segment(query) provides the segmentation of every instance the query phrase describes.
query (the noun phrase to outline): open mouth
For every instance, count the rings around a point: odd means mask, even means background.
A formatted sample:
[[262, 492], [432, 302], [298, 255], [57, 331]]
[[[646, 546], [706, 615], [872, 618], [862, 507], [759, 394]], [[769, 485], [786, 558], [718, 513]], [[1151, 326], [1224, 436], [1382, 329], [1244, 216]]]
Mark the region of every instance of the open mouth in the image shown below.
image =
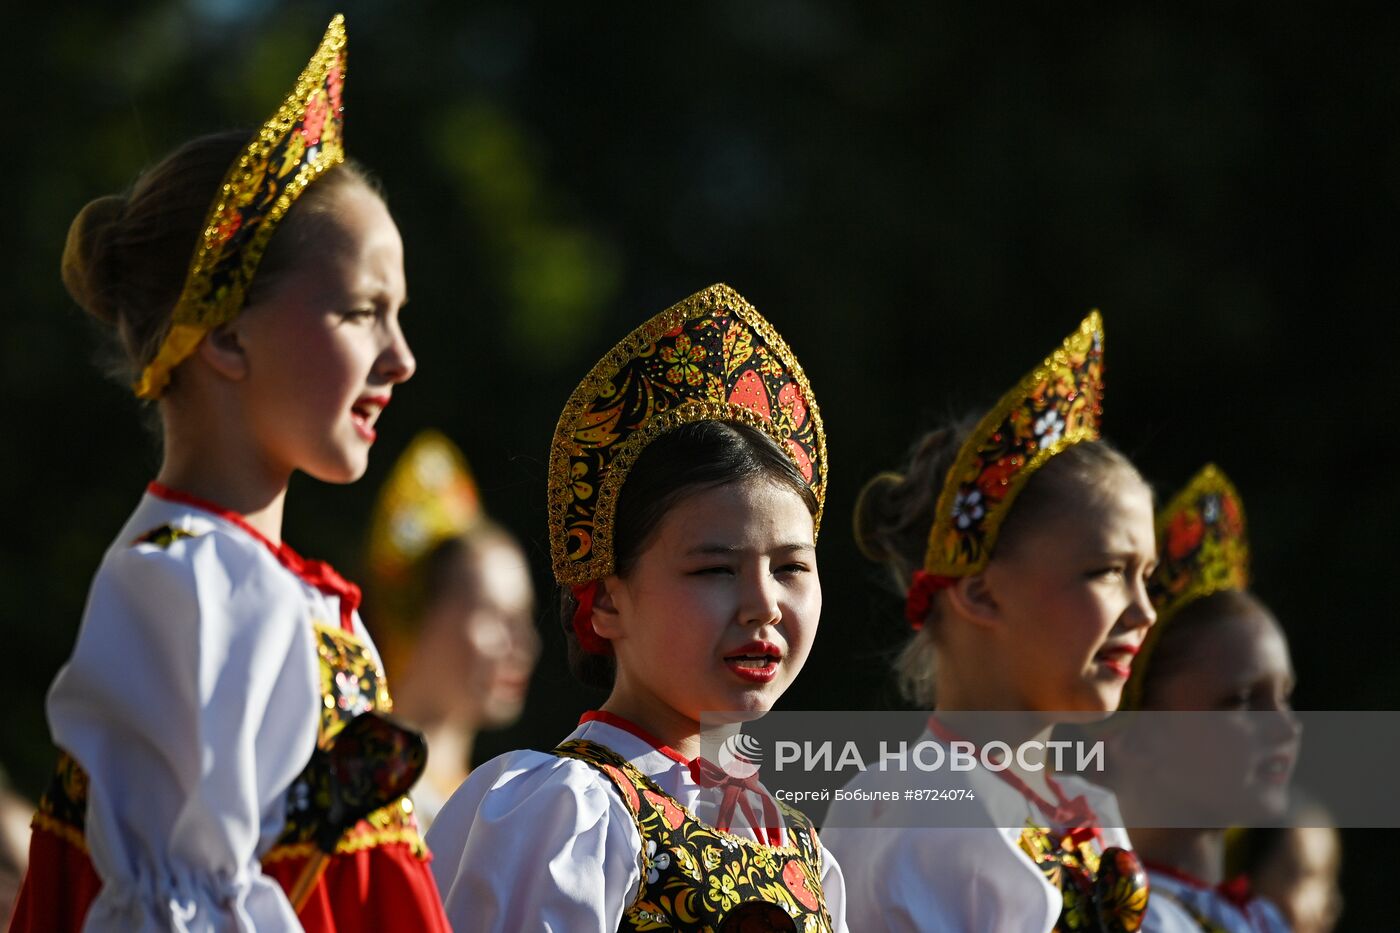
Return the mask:
[[765, 683], [771, 681], [776, 675], [782, 656], [781, 650], [775, 646], [764, 642], [754, 642], [741, 648], [738, 652], [724, 657], [724, 661], [731, 671], [742, 679], [752, 682]]
[[1138, 646], [1130, 644], [1119, 644], [1102, 647], [1093, 657], [1096, 664], [1108, 671], [1111, 675], [1126, 680], [1131, 674], [1133, 660], [1139, 650]]
[[351, 407], [351, 420], [358, 434], [368, 442], [373, 442], [377, 435], [374, 425], [383, 409], [389, 402], [389, 396], [365, 396], [357, 400]]
[[1265, 758], [1257, 768], [1257, 772], [1261, 779], [1268, 783], [1278, 785], [1286, 784], [1290, 779], [1293, 769], [1293, 756], [1281, 753], [1276, 753]]

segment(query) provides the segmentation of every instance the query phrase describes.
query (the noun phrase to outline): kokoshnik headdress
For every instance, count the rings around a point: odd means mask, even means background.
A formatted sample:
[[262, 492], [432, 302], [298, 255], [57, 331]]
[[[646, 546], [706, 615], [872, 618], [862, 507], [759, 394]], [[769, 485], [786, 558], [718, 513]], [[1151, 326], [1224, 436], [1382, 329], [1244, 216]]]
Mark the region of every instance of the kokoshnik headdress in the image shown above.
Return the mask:
[[342, 91], [345, 73], [346, 37], [343, 17], [337, 14], [290, 94], [273, 115], [252, 138], [228, 170], [210, 206], [164, 341], [134, 387], [138, 398], [155, 399], [162, 394], [175, 367], [185, 360], [209, 331], [234, 319], [241, 309], [262, 256], [277, 225], [306, 187], [328, 169], [344, 161]]
[[1103, 327], [1099, 312], [1093, 310], [1050, 356], [1018, 382], [979, 422], [962, 445], [941, 489], [922, 568], [915, 572], [906, 600], [906, 616], [914, 629], [921, 629], [936, 592], [961, 578], [981, 571], [989, 560], [1000, 527], [1029, 478], [1052, 457], [1071, 445], [1100, 438], [1103, 358]]
[[1158, 619], [1148, 634], [1133, 667], [1133, 673], [1123, 692], [1123, 708], [1139, 707], [1145, 674], [1164, 627], [1189, 604], [1219, 591], [1247, 591], [1249, 584], [1249, 552], [1243, 506], [1238, 492], [1226, 475], [1215, 464], [1207, 464], [1158, 513], [1156, 522], [1159, 562], [1147, 585]]
[[416, 436], [397, 461], [379, 494], [371, 526], [368, 557], [372, 574], [385, 585], [403, 584], [421, 559], [446, 540], [462, 536], [484, 520], [478, 490], [462, 452], [442, 433], [427, 429]]
[[610, 350], [584, 378], [566, 403], [553, 438], [548, 474], [550, 543], [554, 575], [561, 584], [573, 585], [581, 606], [573, 625], [583, 647], [595, 653], [607, 653], [609, 644], [590, 628], [592, 584], [614, 572], [614, 520], [617, 497], [636, 459], [653, 440], [679, 425], [710, 419], [742, 422], [765, 432], [788, 454], [817, 498], [818, 508], [814, 523], [819, 530], [827, 483], [827, 453], [820, 414], [805, 374], [780, 335], [744, 298], [721, 283], [701, 291], [645, 322]]

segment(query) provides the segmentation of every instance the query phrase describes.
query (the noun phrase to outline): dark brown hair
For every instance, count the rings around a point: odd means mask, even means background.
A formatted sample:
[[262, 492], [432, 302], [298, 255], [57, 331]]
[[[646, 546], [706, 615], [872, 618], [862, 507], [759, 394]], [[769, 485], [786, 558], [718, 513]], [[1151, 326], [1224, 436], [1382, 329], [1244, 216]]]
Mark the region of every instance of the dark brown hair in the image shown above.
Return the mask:
[[[118, 344], [107, 354], [109, 375], [128, 387], [157, 351], [165, 335], [207, 213], [225, 175], [251, 136], [248, 130], [234, 130], [202, 136], [184, 144], [139, 176], [127, 192], [100, 197], [88, 203], [71, 223], [61, 262], [61, 275], [68, 292], [85, 311], [111, 328]], [[360, 184], [377, 193], [377, 187], [359, 166], [349, 162], [331, 169], [307, 188], [280, 224], [260, 264], [250, 297], [255, 297], [300, 256], [311, 226], [329, 213], [333, 192], [348, 184]]]
[[[854, 535], [864, 556], [886, 565], [894, 589], [902, 595], [908, 590], [914, 572], [923, 566], [938, 497], [964, 440], [975, 426], [976, 420], [967, 418], [924, 435], [912, 448], [903, 472], [880, 473], [863, 487], [854, 510]], [[1146, 485], [1130, 460], [1104, 439], [1073, 444], [1052, 457], [1026, 481], [1000, 528], [992, 556], [1014, 550], [1026, 532], [1059, 510], [1102, 494], [1111, 476], [1128, 476]], [[908, 700], [925, 707], [933, 702], [933, 665], [939, 629], [936, 604], [925, 627], [909, 641], [894, 664], [900, 688]]]
[[[816, 496], [788, 455], [763, 431], [740, 422], [705, 420], [676, 427], [651, 442], [637, 459], [620, 490], [616, 507], [613, 541], [615, 574], [627, 577], [667, 513], [684, 498], [704, 490], [760, 476], [797, 493], [814, 517], [818, 506]], [[577, 604], [569, 587], [561, 587], [561, 621], [567, 638], [570, 668], [582, 683], [605, 691], [611, 689], [616, 669], [612, 657], [589, 654], [581, 648], [571, 625]]]

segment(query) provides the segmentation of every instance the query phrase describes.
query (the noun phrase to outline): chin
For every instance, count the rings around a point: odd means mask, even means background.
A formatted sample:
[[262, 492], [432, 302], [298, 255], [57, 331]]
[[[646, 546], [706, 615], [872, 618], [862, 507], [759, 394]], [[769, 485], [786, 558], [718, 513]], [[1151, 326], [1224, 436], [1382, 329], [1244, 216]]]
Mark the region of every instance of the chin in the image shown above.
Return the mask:
[[355, 456], [354, 455], [303, 467], [303, 472], [322, 482], [344, 485], [356, 482], [364, 476], [368, 465], [368, 455]]

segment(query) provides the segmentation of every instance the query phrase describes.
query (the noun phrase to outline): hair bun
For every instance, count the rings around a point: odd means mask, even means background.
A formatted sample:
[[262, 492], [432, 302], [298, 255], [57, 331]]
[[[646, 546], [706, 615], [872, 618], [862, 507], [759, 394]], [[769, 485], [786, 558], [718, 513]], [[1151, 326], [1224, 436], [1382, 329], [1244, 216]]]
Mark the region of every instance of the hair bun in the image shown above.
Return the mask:
[[111, 231], [122, 219], [127, 207], [127, 198], [120, 195], [108, 195], [91, 200], [78, 214], [70, 225], [61, 260], [61, 277], [70, 295], [88, 313], [110, 325], [117, 324], [117, 310], [111, 298], [111, 284], [107, 271], [110, 267], [109, 247]]
[[876, 475], [865, 484], [858, 495], [853, 514], [853, 532], [858, 548], [865, 557], [873, 561], [881, 562], [889, 560], [894, 556], [888, 536], [884, 532], [889, 525], [898, 521], [898, 508], [897, 497], [905, 481], [905, 475], [892, 471], [886, 471]]

